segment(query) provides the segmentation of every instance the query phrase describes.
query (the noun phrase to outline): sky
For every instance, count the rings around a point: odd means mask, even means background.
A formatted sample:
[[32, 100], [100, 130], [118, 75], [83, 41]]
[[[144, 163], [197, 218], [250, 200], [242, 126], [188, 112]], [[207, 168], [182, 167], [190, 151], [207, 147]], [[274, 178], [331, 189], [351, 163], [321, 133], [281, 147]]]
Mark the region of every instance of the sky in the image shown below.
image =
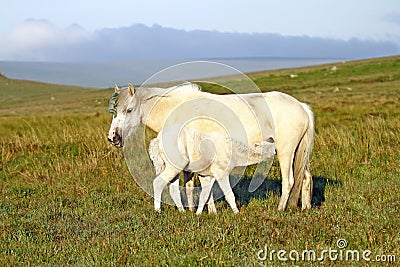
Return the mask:
[[[85, 39], [90, 39], [95, 33], [106, 29], [117, 29], [141, 23], [150, 27], [155, 24], [171, 28], [189, 31], [194, 30], [203, 30], [234, 33], [271, 33], [286, 36], [318, 37], [347, 41], [355, 38], [366, 41], [382, 41], [394, 43], [400, 47], [400, 0], [394, 0], [274, 0], [209, 0], [197, 1], [179, 0], [175, 1], [149, 0], [115, 0], [111, 1], [91, 0], [11, 0], [1, 6], [0, 13], [0, 48], [0, 60], [14, 60], [17, 54], [20, 59], [24, 59], [24, 53], [51, 42], [58, 44], [74, 44]], [[31, 59], [27, 55], [25, 59]]]

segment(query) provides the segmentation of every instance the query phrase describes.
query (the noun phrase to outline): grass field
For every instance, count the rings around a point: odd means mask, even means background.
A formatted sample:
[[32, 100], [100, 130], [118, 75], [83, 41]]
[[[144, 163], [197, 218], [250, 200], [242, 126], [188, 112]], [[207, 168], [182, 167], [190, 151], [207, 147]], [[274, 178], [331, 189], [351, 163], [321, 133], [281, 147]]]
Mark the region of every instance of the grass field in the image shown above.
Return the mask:
[[[96, 90], [0, 78], [0, 140], [1, 152], [0, 177], [0, 265], [52, 266], [56, 265], [153, 266], [256, 266], [260, 265], [395, 266], [400, 259], [400, 56], [303, 68], [253, 73], [248, 74], [263, 91], [279, 90], [310, 104], [315, 114], [316, 124], [316, 138], [311, 164], [311, 171], [314, 177], [314, 207], [309, 211], [292, 210], [277, 213], [280, 190], [279, 165], [275, 162], [262, 188], [254, 193], [242, 194], [249, 181], [245, 179], [234, 188], [240, 210], [235, 216], [224, 200], [217, 203], [218, 214], [197, 216], [190, 212], [180, 213], [172, 206], [164, 205], [161, 213], [153, 212], [153, 200], [137, 185], [127, 169], [122, 150], [109, 147], [106, 136], [111, 118], [106, 110], [111, 89]], [[316, 261], [302, 260], [303, 249], [316, 251]], [[360, 260], [346, 260], [345, 254], [349, 251], [360, 251]], [[318, 260], [324, 250], [336, 250], [329, 259], [327, 251], [322, 262]], [[340, 250], [337, 244], [338, 239], [345, 239], [348, 245]], [[370, 249], [369, 261], [362, 260], [362, 252]], [[203, 89], [210, 91], [220, 90], [204, 83]], [[279, 256], [289, 260], [283, 262], [277, 258], [279, 250], [283, 251]], [[294, 250], [299, 253], [299, 261], [292, 261], [296, 256]], [[152, 171], [143, 169], [144, 175], [151, 175]]]

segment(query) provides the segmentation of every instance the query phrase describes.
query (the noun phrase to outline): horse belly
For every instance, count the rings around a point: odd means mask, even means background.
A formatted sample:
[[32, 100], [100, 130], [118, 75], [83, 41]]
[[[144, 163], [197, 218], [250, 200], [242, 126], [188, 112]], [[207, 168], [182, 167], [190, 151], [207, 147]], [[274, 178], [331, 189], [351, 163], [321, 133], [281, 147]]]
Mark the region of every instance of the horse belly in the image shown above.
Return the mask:
[[269, 106], [274, 123], [275, 131], [275, 144], [278, 152], [290, 147], [290, 148], [297, 147], [297, 145], [301, 139], [307, 127], [309, 118], [306, 112], [299, 101], [286, 94], [276, 92], [264, 93], [264, 96]]

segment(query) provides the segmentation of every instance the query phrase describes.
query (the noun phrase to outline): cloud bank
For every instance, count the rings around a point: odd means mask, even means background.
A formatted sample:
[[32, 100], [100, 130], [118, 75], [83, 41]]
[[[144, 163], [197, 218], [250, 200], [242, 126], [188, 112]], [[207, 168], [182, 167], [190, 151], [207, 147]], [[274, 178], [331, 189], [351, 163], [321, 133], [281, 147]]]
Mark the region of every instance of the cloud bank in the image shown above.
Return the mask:
[[[363, 58], [399, 54], [399, 44], [387, 41], [376, 41], [355, 39], [341, 40], [304, 36], [285, 36], [278, 34], [223, 33], [214, 31], [187, 31], [163, 27], [158, 25], [150, 27], [140, 24], [136, 24], [129, 27], [113, 28], [107, 28], [93, 32], [89, 32], [77, 25], [72, 25], [65, 29], [58, 28], [50, 22], [42, 20], [28, 20], [13, 29], [8, 35], [0, 39], [0, 60], [38, 61], [77, 62], [116, 61], [142, 59], [170, 59], [183, 58], [187, 59], [202, 58], [257, 57], [335, 58]], [[397, 21], [397, 17], [392, 18], [392, 20]]]

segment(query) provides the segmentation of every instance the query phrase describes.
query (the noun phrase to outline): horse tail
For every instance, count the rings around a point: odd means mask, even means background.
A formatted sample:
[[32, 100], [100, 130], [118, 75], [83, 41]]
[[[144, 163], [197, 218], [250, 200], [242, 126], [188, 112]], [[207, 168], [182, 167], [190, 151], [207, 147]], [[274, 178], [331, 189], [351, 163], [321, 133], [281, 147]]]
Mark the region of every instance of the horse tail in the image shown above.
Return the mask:
[[[310, 156], [313, 148], [315, 135], [314, 115], [311, 109], [307, 104], [301, 103], [302, 106], [308, 116], [308, 122], [304, 134], [301, 139], [298, 146], [294, 156], [294, 162], [293, 164], [295, 181], [299, 182], [298, 186], [301, 186], [303, 184], [303, 180], [306, 174], [305, 171], [309, 172], [309, 168]], [[294, 201], [298, 202], [298, 194], [297, 197]], [[311, 204], [311, 199], [309, 201]]]
[[157, 175], [159, 175], [165, 168], [165, 162], [162, 157], [161, 154], [162, 151], [161, 150], [159, 144], [159, 138], [156, 138], [152, 139], [149, 145], [149, 154], [150, 158], [152, 161], [155, 168], [156, 174]]

